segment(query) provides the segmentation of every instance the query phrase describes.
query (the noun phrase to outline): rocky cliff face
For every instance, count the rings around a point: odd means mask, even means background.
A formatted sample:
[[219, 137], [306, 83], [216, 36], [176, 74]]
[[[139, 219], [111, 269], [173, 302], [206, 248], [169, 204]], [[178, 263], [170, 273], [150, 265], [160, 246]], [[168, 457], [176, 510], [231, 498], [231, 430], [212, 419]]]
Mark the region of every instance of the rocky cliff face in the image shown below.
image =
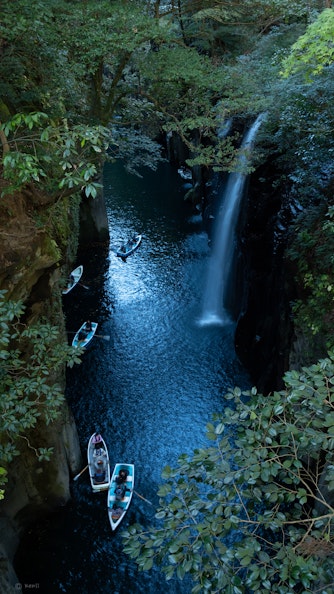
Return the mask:
[[12, 562], [23, 530], [37, 518], [52, 511], [55, 507], [66, 504], [70, 497], [70, 478], [81, 466], [81, 456], [75, 424], [69, 409], [65, 403], [60, 418], [46, 430], [37, 427], [34, 436], [35, 441], [42, 447], [53, 447], [54, 452], [50, 462], [39, 462], [35, 455], [27, 448], [22, 450], [21, 455], [12, 462], [8, 470], [8, 481], [6, 485], [5, 498], [0, 505], [0, 526], [2, 535], [0, 549], [0, 590], [2, 594], [18, 591], [16, 586], [19, 582], [12, 567]]
[[[0, 289], [7, 290], [7, 297], [12, 300], [22, 300], [26, 307], [25, 324], [32, 324], [42, 316], [64, 329], [61, 294], [61, 284], [67, 262], [74, 258], [77, 243], [80, 199], [55, 204], [46, 196], [40, 194], [31, 186], [25, 193], [0, 198]], [[66, 502], [70, 497], [69, 478], [80, 469], [82, 463], [75, 423], [65, 401], [59, 419], [48, 426], [37, 425], [33, 437], [40, 447], [53, 448], [54, 453], [50, 462], [39, 462], [34, 452], [23, 444], [21, 455], [10, 464], [4, 500], [0, 502], [1, 545], [0, 550], [0, 589], [2, 593], [17, 591], [14, 584], [18, 582], [15, 576], [11, 564], [22, 530], [38, 515]], [[65, 368], [55, 381], [65, 387]]]
[[89, 197], [82, 200], [80, 207], [80, 230], [79, 228], [80, 243], [91, 242], [109, 242], [109, 232], [106, 208], [103, 192], [102, 192], [95, 198]]
[[248, 191], [240, 223], [242, 228], [241, 235], [241, 251], [240, 260], [244, 271], [242, 303], [235, 336], [236, 350], [241, 360], [250, 371], [253, 380], [259, 390], [265, 393], [282, 387], [282, 376], [289, 366], [289, 356], [293, 331], [290, 311], [291, 285], [285, 259], [285, 252], [288, 226], [291, 215], [288, 200], [275, 190], [273, 172], [269, 162], [255, 172], [249, 180]]
[[[253, 382], [260, 392], [266, 393], [282, 387], [282, 376], [289, 367], [289, 361], [293, 330], [290, 309], [291, 293], [293, 285], [290, 270], [286, 267], [285, 252], [291, 211], [288, 198], [275, 189], [275, 179], [276, 173], [269, 160], [249, 177], [239, 216], [238, 231], [238, 245], [235, 278], [236, 288], [231, 307], [237, 322], [235, 336], [235, 345], [238, 356], [250, 374]], [[205, 210], [205, 218], [209, 235], [212, 233], [212, 222], [216, 208], [217, 192], [213, 183]]]

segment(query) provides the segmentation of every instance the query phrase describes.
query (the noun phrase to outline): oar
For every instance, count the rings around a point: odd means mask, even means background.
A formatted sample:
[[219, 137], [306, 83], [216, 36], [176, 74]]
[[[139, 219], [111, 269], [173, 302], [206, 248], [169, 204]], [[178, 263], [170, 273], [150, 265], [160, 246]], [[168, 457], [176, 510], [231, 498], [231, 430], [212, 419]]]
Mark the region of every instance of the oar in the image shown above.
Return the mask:
[[[104, 335], [94, 334], [94, 338], [95, 337], [101, 338], [108, 341], [110, 340], [110, 335]], [[71, 331], [67, 331], [68, 334], [75, 334], [78, 332]]]
[[133, 490], [134, 493], [140, 498], [146, 502], [151, 505], [153, 505], [153, 503], [148, 500], [142, 496], [142, 495], [137, 492], [138, 491]]
[[89, 465], [87, 464], [73, 479], [73, 481], [76, 481], [81, 475], [82, 474], [87, 470]]
[[109, 342], [110, 338], [110, 335], [102, 335], [97, 334], [93, 335], [99, 338], [103, 338], [101, 339], [108, 340]]
[[91, 288], [87, 286], [82, 283], [78, 282], [77, 284], [85, 289], [89, 290]]

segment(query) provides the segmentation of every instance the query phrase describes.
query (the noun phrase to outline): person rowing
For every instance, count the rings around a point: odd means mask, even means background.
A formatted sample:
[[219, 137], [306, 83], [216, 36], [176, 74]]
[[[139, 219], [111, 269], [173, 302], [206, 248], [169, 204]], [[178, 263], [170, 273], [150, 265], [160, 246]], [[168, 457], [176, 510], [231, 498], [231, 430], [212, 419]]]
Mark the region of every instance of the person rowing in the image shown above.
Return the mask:
[[114, 503], [111, 510], [112, 519], [114, 520], [118, 520], [124, 512], [124, 509], [120, 506], [115, 503]]
[[128, 474], [126, 470], [125, 469], [121, 469], [119, 472], [118, 476], [116, 478], [116, 483], [119, 485], [125, 482], [126, 482]]
[[97, 460], [95, 472], [94, 477], [95, 482], [100, 483], [104, 482], [105, 478], [105, 466], [102, 459], [98, 459], [100, 460]]

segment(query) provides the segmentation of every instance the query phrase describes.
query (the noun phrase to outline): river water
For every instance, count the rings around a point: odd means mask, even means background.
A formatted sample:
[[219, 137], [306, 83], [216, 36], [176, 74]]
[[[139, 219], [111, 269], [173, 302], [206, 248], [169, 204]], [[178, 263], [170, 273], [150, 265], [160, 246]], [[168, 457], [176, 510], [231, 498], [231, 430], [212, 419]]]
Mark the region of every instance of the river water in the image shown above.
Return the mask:
[[[86, 594], [157, 594], [188, 594], [191, 590], [190, 582], [166, 581], [160, 571], [138, 572], [136, 565], [122, 552], [121, 528], [137, 521], [146, 526], [154, 522], [154, 506], [158, 504], [157, 492], [163, 467], [176, 464], [179, 455], [206, 445], [205, 426], [215, 412], [223, 411], [225, 392], [233, 386], [249, 387], [248, 376], [236, 357], [233, 344], [234, 325], [200, 324], [207, 270], [211, 255], [207, 236], [200, 218], [183, 199], [185, 192], [184, 181], [170, 165], [165, 162], [155, 172], [145, 171], [142, 179], [125, 173], [120, 164], [107, 165], [103, 176], [110, 231], [110, 247], [90, 243], [80, 247], [78, 262], [85, 266], [82, 281], [89, 288], [77, 287], [63, 300], [68, 332], [75, 331], [86, 318], [98, 322], [98, 335], [82, 358], [82, 364], [67, 372], [67, 396], [76, 421], [84, 460], [89, 436], [96, 430], [102, 433], [107, 443], [112, 463], [130, 462], [135, 464], [135, 490], [154, 505], [134, 495], [127, 515], [116, 533], [111, 533], [106, 508], [106, 493], [91, 493], [87, 472], [72, 484], [72, 499], [70, 503], [30, 529], [23, 540], [16, 558], [16, 570], [24, 591], [37, 585], [39, 594], [77, 593]], [[136, 231], [144, 235], [140, 248], [124, 262], [116, 256], [115, 249]]]

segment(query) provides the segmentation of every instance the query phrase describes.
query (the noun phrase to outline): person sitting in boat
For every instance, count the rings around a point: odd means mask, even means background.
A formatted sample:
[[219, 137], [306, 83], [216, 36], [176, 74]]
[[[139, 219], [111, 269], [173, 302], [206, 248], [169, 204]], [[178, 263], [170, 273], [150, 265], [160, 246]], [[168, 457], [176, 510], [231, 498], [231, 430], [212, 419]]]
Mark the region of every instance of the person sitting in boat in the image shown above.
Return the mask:
[[90, 320], [88, 320], [85, 324], [84, 328], [80, 331], [78, 338], [79, 338], [79, 341], [84, 341], [92, 330], [92, 324]]
[[78, 338], [79, 342], [84, 341], [87, 337], [88, 333], [84, 327], [80, 332], [78, 336]]
[[97, 456], [103, 456], [104, 454], [105, 453], [103, 448], [98, 445], [100, 444], [95, 444], [95, 448], [93, 453], [94, 457]]
[[93, 445], [94, 443], [94, 447], [93, 456], [101, 456], [105, 454], [105, 451], [104, 451], [102, 438], [100, 434], [97, 433], [93, 436], [92, 441]]
[[102, 483], [100, 482], [104, 482], [105, 478], [105, 470], [102, 459], [100, 459], [97, 461], [96, 468], [94, 478], [95, 482]]
[[86, 338], [92, 330], [92, 324], [90, 320], [88, 320], [85, 324], [84, 329], [83, 327], [82, 333], [84, 336], [84, 338]]
[[125, 482], [127, 478], [128, 473], [125, 469], [121, 469], [119, 472], [118, 476], [116, 478], [116, 483], [119, 485]]
[[75, 283], [75, 277], [71, 272], [69, 282], [69, 287], [73, 286]]
[[114, 503], [111, 510], [112, 519], [114, 520], [118, 520], [120, 518], [124, 511], [124, 509], [115, 503]]
[[92, 438], [92, 443], [94, 444], [95, 448], [100, 448], [102, 444], [102, 437], [99, 433], [95, 433], [93, 437]]
[[126, 491], [130, 491], [130, 489], [126, 487], [127, 486], [123, 483], [124, 484], [119, 485], [116, 487], [115, 492], [116, 500], [119, 501], [123, 499], [125, 497]]

